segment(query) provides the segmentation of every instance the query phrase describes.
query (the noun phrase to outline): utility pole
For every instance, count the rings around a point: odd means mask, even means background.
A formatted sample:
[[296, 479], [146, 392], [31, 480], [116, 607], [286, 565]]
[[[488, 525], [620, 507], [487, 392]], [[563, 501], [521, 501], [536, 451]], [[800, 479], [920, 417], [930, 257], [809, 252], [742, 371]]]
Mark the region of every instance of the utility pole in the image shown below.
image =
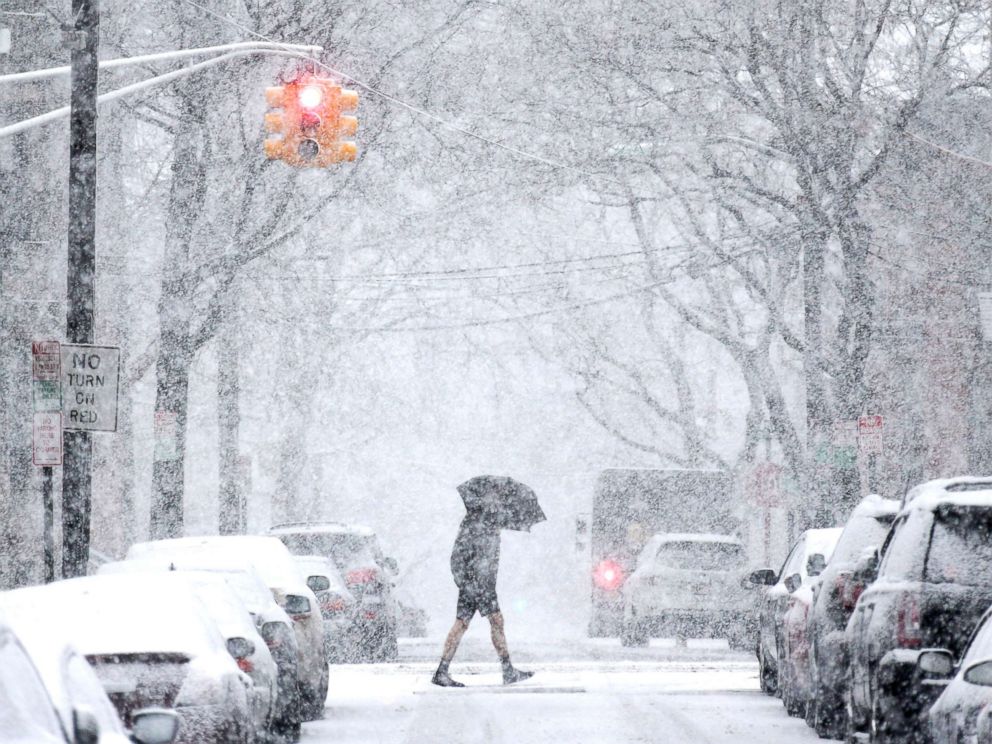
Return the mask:
[[[96, 159], [99, 25], [99, 0], [72, 0], [73, 27], [64, 31], [71, 52], [71, 86], [69, 191], [66, 336], [70, 343], [92, 344], [94, 340], [95, 291]], [[66, 431], [64, 435], [64, 454], [62, 504], [63, 538], [62, 575], [66, 578], [85, 575], [88, 563], [90, 531], [92, 447], [91, 434], [86, 431]]]

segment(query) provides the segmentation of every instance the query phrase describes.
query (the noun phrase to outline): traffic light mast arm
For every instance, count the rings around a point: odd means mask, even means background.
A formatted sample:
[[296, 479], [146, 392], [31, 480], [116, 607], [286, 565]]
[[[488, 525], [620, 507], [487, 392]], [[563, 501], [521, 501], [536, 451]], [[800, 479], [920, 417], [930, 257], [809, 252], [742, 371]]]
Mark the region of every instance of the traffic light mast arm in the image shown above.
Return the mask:
[[[297, 52], [314, 57], [322, 52], [323, 48], [319, 46], [275, 43], [277, 42], [243, 42], [207, 47], [187, 49], [99, 61], [99, 70], [114, 69], [134, 65], [176, 60], [224, 52], [259, 50]], [[57, 67], [0, 75], [0, 84], [31, 82], [49, 78], [70, 75], [71, 66]]]
[[[184, 68], [150, 78], [98, 96], [98, 103], [103, 104], [191, 75], [213, 66], [237, 58], [256, 55], [269, 55], [290, 57], [304, 59], [311, 59], [311, 55], [295, 51], [260, 49], [255, 49], [231, 52]], [[0, 128], [0, 139], [68, 117], [71, 109], [67, 106]]]

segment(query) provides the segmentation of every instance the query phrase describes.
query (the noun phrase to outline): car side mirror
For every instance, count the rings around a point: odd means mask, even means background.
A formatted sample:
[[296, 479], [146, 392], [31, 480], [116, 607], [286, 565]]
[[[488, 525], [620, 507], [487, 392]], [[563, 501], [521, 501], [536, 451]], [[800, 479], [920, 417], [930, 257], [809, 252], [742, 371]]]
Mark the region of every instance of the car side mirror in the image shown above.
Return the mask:
[[863, 554], [856, 564], [853, 574], [857, 580], [866, 585], [872, 583], [877, 577], [880, 560], [878, 548], [874, 548]]
[[777, 581], [777, 573], [772, 569], [768, 568], [764, 568], [755, 571], [750, 574], [747, 579], [748, 583], [755, 586], [773, 586]]
[[227, 649], [232, 657], [239, 660], [248, 658], [254, 654], [256, 649], [254, 643], [250, 640], [243, 637], [232, 637], [227, 639], [226, 644]]
[[944, 680], [951, 676], [954, 670], [954, 658], [950, 651], [943, 649], [923, 649], [917, 659], [917, 666], [923, 678], [927, 680]]
[[796, 573], [785, 578], [784, 585], [789, 593], [795, 592], [802, 584], [802, 580], [800, 574]]
[[176, 713], [171, 710], [149, 708], [136, 711], [131, 718], [132, 725], [130, 739], [137, 744], [170, 744], [176, 739], [179, 729], [179, 719]]
[[326, 576], [316, 575], [307, 577], [307, 585], [315, 594], [330, 590], [330, 581]]
[[992, 661], [987, 660], [976, 663], [964, 671], [963, 679], [967, 682], [977, 685], [992, 687]]
[[382, 561], [383, 565], [390, 573], [394, 574], [398, 574], [399, 570], [398, 563], [395, 558], [389, 557], [385, 557]]
[[73, 719], [73, 739], [76, 744], [98, 744], [100, 737], [100, 730], [99, 723], [92, 710], [84, 706], [79, 706], [74, 708], [72, 712]]
[[291, 617], [295, 619], [310, 614], [311, 610], [310, 601], [306, 596], [290, 594], [286, 596], [283, 606], [284, 611]]
[[811, 577], [819, 576], [824, 570], [826, 568], [827, 562], [823, 554], [817, 553], [809, 556], [807, 560], [807, 575]]

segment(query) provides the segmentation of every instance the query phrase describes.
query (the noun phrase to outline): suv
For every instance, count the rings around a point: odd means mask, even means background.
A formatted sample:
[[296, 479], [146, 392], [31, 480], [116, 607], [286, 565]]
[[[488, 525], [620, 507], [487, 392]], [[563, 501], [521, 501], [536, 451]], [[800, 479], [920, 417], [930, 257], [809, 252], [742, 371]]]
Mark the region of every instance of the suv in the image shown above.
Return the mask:
[[746, 552], [739, 538], [723, 535], [680, 533], [658, 533], [648, 540], [638, 557], [637, 566], [623, 587], [623, 623], [621, 629], [621, 643], [626, 646], [645, 646], [651, 635], [675, 636], [680, 641], [693, 632], [727, 637], [733, 647], [743, 647], [753, 631], [754, 608], [750, 593], [740, 585], [746, 566]]
[[850, 655], [850, 682], [848, 694], [848, 735], [853, 738], [856, 731], [868, 729], [872, 740], [888, 742], [910, 741], [927, 728], [926, 714], [941, 690], [921, 677], [917, 664], [922, 649], [943, 648], [959, 659], [975, 625], [992, 602], [992, 575], [987, 568], [992, 562], [992, 479], [956, 478], [928, 482], [911, 490], [884, 543], [876, 580], [859, 597], [845, 635]]
[[900, 508], [900, 502], [871, 495], [863, 499], [852, 512], [828, 564], [820, 576], [820, 584], [809, 615], [807, 630], [811, 695], [807, 718], [820, 736], [840, 737], [844, 730], [844, 690], [848, 675], [845, 630], [857, 600], [865, 587], [857, 573], [858, 561], [865, 552], [873, 552], [881, 545]]
[[299, 556], [316, 555], [326, 557], [338, 568], [348, 590], [354, 598], [357, 606], [356, 618], [357, 656], [374, 661], [393, 661], [398, 655], [397, 622], [397, 605], [394, 595], [394, 585], [398, 569], [395, 559], [384, 556], [375, 533], [370, 528], [336, 523], [321, 523], [307, 522], [274, 526], [269, 534], [280, 539], [293, 554]]

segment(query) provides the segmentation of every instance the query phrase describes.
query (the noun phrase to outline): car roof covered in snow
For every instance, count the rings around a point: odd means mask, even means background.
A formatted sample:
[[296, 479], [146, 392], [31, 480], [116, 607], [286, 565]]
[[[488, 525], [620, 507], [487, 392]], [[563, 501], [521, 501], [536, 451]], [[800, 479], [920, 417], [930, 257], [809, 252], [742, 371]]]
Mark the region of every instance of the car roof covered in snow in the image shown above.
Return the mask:
[[360, 525], [352, 525], [336, 522], [301, 522], [281, 524], [273, 526], [269, 531], [269, 535], [296, 534], [341, 534], [354, 535], [362, 537], [375, 537], [375, 532], [371, 528]]
[[804, 531], [805, 541], [805, 552], [807, 556], [819, 553], [823, 555], [825, 559], [829, 560], [838, 541], [843, 531], [843, 527], [834, 527], [830, 528], [815, 528]]
[[962, 506], [992, 506], [992, 477], [961, 476], [953, 478], [932, 480], [916, 486], [908, 492], [903, 508], [904, 512], [916, 510], [933, 510], [944, 503]]
[[326, 557], [317, 555], [294, 555], [293, 558], [307, 577], [314, 575], [324, 575], [329, 579], [331, 591], [343, 592], [347, 591], [338, 569], [332, 560]]
[[666, 533], [656, 533], [653, 537], [653, 541], [658, 545], [675, 542], [716, 543], [743, 545], [742, 541], [736, 536], [711, 533]]
[[186, 582], [165, 574], [94, 576], [65, 580], [42, 586], [17, 589], [0, 595], [0, 606], [11, 618], [53, 627], [64, 627], [74, 646], [85, 655], [102, 655], [144, 653], [180, 653], [191, 657], [211, 655], [226, 650], [222, 636], [205, 608]]
[[875, 518], [887, 516], [895, 516], [901, 508], [901, 504], [898, 500], [892, 499], [886, 499], [877, 494], [870, 494], [862, 499], [851, 513], [851, 518], [856, 517], [871, 517]]
[[140, 559], [160, 557], [221, 554], [231, 561], [245, 561], [245, 567], [253, 567], [270, 588], [276, 587], [286, 590], [297, 591], [304, 580], [288, 549], [278, 538], [270, 536], [227, 535], [221, 536], [186, 537], [137, 543], [131, 546], [127, 553], [127, 559]]

